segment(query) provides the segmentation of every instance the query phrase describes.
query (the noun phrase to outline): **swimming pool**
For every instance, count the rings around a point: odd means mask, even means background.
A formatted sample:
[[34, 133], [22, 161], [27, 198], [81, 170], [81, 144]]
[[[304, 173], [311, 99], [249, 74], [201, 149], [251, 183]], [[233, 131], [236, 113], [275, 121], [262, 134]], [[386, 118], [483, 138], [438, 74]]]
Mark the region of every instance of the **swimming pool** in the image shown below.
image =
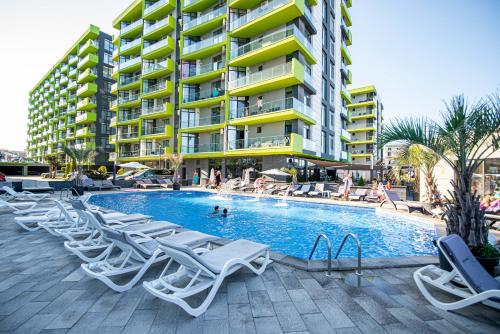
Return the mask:
[[[337, 249], [343, 236], [348, 233], [356, 233], [360, 240], [364, 258], [435, 255], [435, 249], [431, 242], [436, 236], [433, 224], [397, 215], [384, 213], [374, 209], [291, 201], [284, 203], [280, 200], [269, 198], [256, 199], [252, 197], [232, 195], [225, 198], [210, 193], [182, 191], [178, 192], [147, 192], [95, 195], [90, 198], [93, 204], [127, 213], [141, 213], [151, 215], [157, 220], [167, 220], [181, 225], [187, 228], [234, 240], [242, 238], [268, 244], [272, 250], [307, 260], [315, 239], [319, 233], [325, 233], [332, 241], [333, 250]], [[229, 214], [227, 218], [208, 216], [215, 205], [229, 209]], [[357, 249], [353, 241], [347, 243], [340, 257], [356, 257]], [[325, 243], [321, 242], [314, 258], [325, 259], [327, 253]]]

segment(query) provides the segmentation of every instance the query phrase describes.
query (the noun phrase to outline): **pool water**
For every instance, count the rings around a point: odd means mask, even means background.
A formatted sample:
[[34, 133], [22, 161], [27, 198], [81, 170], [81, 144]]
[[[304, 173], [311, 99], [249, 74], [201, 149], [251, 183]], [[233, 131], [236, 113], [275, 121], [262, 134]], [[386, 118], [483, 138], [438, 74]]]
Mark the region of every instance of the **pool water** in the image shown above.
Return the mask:
[[[104, 207], [127, 213], [140, 213], [153, 216], [157, 220], [167, 220], [187, 228], [230, 239], [247, 239], [266, 244], [273, 250], [307, 260], [317, 234], [324, 233], [332, 240], [333, 253], [337, 249], [344, 235], [348, 233], [358, 234], [362, 248], [363, 258], [436, 255], [432, 241], [436, 236], [433, 224], [397, 215], [384, 213], [370, 208], [361, 208], [338, 205], [308, 203], [267, 198], [257, 198], [237, 195], [221, 196], [209, 193], [179, 191], [181, 192], [163, 192], [129, 193], [96, 195], [91, 197], [91, 203]], [[339, 257], [356, 257], [358, 252], [354, 241], [349, 241]], [[219, 215], [211, 218], [210, 214], [215, 205], [228, 209], [229, 215], [225, 219]], [[321, 242], [313, 258], [325, 259], [327, 252], [325, 242]]]

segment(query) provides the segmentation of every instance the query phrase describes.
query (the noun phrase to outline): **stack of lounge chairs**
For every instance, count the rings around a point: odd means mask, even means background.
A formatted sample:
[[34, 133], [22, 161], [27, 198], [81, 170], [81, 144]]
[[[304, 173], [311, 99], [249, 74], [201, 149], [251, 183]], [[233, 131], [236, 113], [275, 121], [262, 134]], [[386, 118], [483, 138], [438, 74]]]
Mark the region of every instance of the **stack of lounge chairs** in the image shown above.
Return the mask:
[[49, 185], [49, 182], [45, 181], [27, 180], [23, 180], [22, 183], [22, 189], [23, 191], [36, 192], [49, 192], [54, 193], [54, 188]]
[[87, 191], [97, 190], [101, 191], [104, 190], [119, 190], [122, 188], [119, 186], [115, 186], [112, 182], [111, 180], [94, 180], [90, 178], [87, 178], [83, 180], [83, 185]]
[[[217, 246], [214, 242], [217, 238], [210, 235], [194, 231], [186, 231], [178, 225], [165, 221], [153, 221], [150, 216], [139, 214], [124, 214], [96, 207], [89, 204], [90, 194], [66, 201], [35, 198], [31, 193], [15, 193], [10, 201], [0, 200], [0, 205], [12, 210], [16, 213], [15, 222], [24, 229], [30, 231], [45, 230], [53, 235], [64, 239], [64, 247], [82, 261], [81, 267], [85, 274], [102, 282], [112, 289], [119, 292], [127, 291], [139, 282], [152, 265], [163, 263], [164, 268], [156, 279], [143, 282], [144, 289], [161, 299], [179, 306], [192, 316], [199, 316], [207, 310], [226, 277], [244, 267], [248, 268], [256, 274], [262, 274], [270, 262], [268, 246], [246, 240], [238, 240], [222, 246]], [[186, 299], [195, 295], [200, 295], [202, 300], [197, 307], [187, 303]], [[34, 200], [27, 202], [14, 201], [21, 198]], [[203, 293], [208, 289], [208, 294]]]

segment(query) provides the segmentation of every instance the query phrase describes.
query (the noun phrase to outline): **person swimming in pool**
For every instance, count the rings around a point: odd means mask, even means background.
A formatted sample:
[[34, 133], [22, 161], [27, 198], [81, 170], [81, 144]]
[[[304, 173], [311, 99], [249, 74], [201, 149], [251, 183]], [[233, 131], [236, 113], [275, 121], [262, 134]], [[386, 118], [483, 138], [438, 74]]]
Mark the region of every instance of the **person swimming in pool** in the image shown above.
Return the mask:
[[226, 208], [224, 208], [222, 213], [221, 216], [221, 217], [226, 218], [228, 215], [228, 209]]
[[210, 216], [214, 216], [218, 214], [220, 209], [220, 208], [217, 204], [214, 208], [213, 212], [210, 213]]

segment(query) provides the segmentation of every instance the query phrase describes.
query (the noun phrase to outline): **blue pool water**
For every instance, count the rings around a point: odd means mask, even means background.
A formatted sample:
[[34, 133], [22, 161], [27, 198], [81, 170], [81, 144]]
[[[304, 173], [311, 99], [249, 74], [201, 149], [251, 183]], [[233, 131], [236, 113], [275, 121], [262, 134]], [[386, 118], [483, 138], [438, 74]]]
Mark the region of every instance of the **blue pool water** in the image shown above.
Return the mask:
[[[315, 239], [319, 233], [325, 233], [332, 241], [332, 249], [337, 249], [345, 233], [357, 233], [362, 246], [363, 258], [436, 255], [432, 242], [436, 236], [433, 226], [424, 222], [381, 212], [367, 208], [358, 208], [339, 205], [318, 204], [290, 201], [284, 207], [281, 200], [266, 198], [257, 199], [250, 197], [233, 195], [227, 198], [208, 193], [180, 191], [182, 192], [157, 192], [112, 194], [96, 195], [90, 198], [93, 204], [127, 213], [141, 213], [153, 216], [157, 220], [167, 220], [191, 229], [234, 240], [242, 238], [268, 244], [273, 250], [307, 260]], [[229, 209], [228, 218], [208, 217], [215, 204]], [[354, 242], [349, 242], [345, 247], [340, 257], [356, 257], [357, 251]], [[314, 258], [326, 259], [326, 247], [322, 241]]]

